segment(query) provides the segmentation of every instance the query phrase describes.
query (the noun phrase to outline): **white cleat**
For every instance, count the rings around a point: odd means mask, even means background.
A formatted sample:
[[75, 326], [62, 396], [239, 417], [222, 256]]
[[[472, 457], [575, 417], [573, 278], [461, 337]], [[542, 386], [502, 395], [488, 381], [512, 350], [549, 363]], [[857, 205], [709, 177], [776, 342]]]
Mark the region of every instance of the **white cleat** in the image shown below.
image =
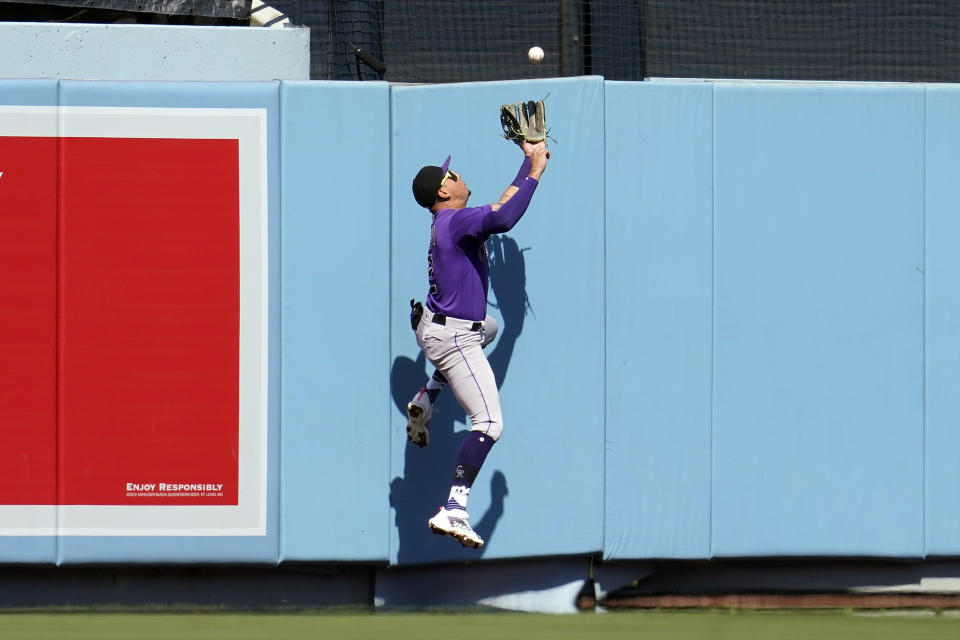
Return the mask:
[[429, 528], [436, 534], [448, 535], [456, 539], [464, 546], [474, 548], [481, 548], [484, 544], [482, 538], [473, 530], [468, 521], [469, 517], [465, 510], [451, 510], [441, 507], [438, 513], [428, 521]]
[[407, 408], [408, 422], [406, 428], [408, 439], [415, 444], [422, 448], [429, 444], [429, 425], [432, 414], [432, 406], [425, 388], [421, 388], [420, 390], [408, 404]]

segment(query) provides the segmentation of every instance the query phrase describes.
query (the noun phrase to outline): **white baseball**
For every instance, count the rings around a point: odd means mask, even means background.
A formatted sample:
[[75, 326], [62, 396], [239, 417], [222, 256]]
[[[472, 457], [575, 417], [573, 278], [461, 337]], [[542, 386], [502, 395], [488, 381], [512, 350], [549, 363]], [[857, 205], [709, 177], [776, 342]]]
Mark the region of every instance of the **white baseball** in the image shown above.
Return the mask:
[[533, 63], [540, 63], [544, 58], [544, 52], [542, 48], [538, 46], [533, 46], [528, 51], [528, 59]]

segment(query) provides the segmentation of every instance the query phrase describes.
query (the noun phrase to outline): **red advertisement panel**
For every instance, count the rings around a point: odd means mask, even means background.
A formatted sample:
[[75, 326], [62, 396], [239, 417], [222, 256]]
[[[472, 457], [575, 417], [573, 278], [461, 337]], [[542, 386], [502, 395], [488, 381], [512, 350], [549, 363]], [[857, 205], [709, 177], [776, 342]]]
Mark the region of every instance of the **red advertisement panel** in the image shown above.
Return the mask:
[[56, 415], [55, 411], [56, 361], [57, 139], [52, 137], [0, 137], [0, 328], [0, 494], [0, 505], [54, 505], [56, 498]]
[[202, 139], [60, 137], [59, 396], [59, 502], [63, 505], [238, 505], [238, 449], [240, 270], [238, 140]]

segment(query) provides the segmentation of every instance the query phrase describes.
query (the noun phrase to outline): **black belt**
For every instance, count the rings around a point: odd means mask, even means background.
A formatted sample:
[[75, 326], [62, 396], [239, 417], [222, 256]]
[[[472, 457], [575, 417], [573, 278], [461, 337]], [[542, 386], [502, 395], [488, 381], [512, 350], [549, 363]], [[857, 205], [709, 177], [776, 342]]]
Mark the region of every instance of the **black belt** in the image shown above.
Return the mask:
[[[431, 322], [442, 326], [446, 325], [447, 316], [438, 313], [434, 313], [432, 316]], [[471, 331], [480, 331], [483, 325], [482, 322], [474, 321], [470, 328]]]

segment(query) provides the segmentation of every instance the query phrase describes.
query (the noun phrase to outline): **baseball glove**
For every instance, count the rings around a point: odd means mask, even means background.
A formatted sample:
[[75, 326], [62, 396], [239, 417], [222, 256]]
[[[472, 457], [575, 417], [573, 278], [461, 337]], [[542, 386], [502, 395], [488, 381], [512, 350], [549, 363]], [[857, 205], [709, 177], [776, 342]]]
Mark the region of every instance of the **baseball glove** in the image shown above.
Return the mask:
[[545, 141], [547, 133], [544, 102], [540, 100], [523, 102], [515, 104], [505, 104], [500, 107], [500, 118], [505, 138], [521, 146], [525, 142], [537, 143]]

